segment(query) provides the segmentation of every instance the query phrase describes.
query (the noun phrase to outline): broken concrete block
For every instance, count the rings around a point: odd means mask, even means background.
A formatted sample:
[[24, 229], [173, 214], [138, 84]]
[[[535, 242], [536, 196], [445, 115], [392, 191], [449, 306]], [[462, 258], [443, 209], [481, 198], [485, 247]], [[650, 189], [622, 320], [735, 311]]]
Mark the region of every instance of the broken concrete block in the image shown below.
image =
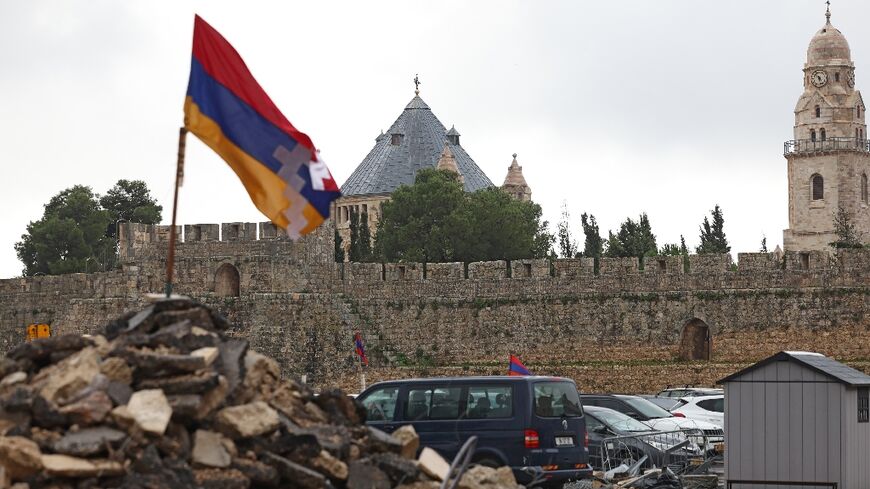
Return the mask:
[[146, 432], [161, 435], [164, 433], [168, 425], [172, 414], [172, 410], [165, 395], [161, 389], [155, 389], [151, 390], [143, 390], [135, 392], [131, 397], [126, 409], [140, 428]]
[[449, 463], [445, 461], [443, 457], [434, 450], [428, 447], [424, 447], [418, 460], [418, 466], [420, 470], [428, 476], [436, 480], [442, 481], [448, 478], [449, 472]]
[[102, 476], [115, 476], [124, 474], [124, 467], [119, 463], [114, 461], [97, 459], [85, 459], [56, 454], [43, 454], [41, 459], [44, 470], [47, 475], [61, 477], [84, 478]]
[[252, 403], [224, 408], [217, 413], [215, 419], [216, 424], [233, 438], [242, 438], [262, 435], [276, 430], [280, 424], [278, 413], [266, 403], [261, 401], [257, 401]]
[[41, 451], [39, 447], [35, 442], [23, 437], [14, 436], [12, 437], [0, 437], [0, 464], [5, 468], [7, 476], [15, 480], [20, 480], [28, 478], [36, 474], [42, 470]]
[[404, 457], [410, 459], [416, 459], [417, 450], [419, 449], [420, 441], [419, 437], [413, 425], [403, 425], [392, 433], [393, 438], [397, 439], [402, 445], [400, 454]]
[[232, 460], [230, 454], [225, 447], [222, 441], [222, 436], [218, 433], [205, 430], [197, 430], [194, 435], [192, 457], [193, 463], [199, 465], [220, 468], [225, 468], [230, 466]]

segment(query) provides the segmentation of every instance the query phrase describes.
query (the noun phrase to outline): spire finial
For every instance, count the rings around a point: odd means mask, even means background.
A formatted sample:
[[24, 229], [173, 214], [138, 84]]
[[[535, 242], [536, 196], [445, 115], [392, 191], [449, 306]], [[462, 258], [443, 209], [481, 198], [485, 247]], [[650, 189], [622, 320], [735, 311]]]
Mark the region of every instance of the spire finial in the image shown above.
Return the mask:
[[419, 87], [420, 83], [419, 79], [418, 74], [415, 74], [414, 82], [415, 86], [415, 95], [419, 95]]
[[513, 155], [512, 155], [515, 160], [517, 156], [517, 153], [513, 153]]
[[829, 24], [830, 24], [830, 19], [831, 15], [830, 8], [830, 0], [826, 0], [826, 6], [827, 4], [826, 12], [825, 17], [826, 15], [826, 23]]

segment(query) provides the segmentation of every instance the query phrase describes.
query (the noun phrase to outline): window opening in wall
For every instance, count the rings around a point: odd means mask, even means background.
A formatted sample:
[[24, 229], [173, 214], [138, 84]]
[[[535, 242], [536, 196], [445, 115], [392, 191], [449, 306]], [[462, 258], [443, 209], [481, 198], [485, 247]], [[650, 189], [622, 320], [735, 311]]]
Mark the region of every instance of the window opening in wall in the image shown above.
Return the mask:
[[193, 231], [193, 237], [195, 241], [201, 241], [202, 239], [202, 230], [200, 226], [194, 226]]
[[662, 271], [666, 271], [667, 269], [667, 264], [666, 260], [662, 259], [660, 259], [658, 260], [659, 270]]
[[840, 80], [840, 76], [839, 72], [835, 72], [835, 77], [834, 75], [835, 81], [835, 82], [839, 82]]
[[711, 356], [712, 342], [709, 326], [705, 322], [698, 318], [693, 318], [684, 324], [681, 336], [678, 355], [681, 360], [710, 360]]
[[800, 253], [799, 257], [800, 259], [800, 265], [802, 270], [808, 270], [809, 268], [809, 253]]
[[859, 423], [865, 423], [870, 422], [870, 396], [868, 396], [870, 388], [866, 387], [859, 387], [857, 391], [857, 415]]
[[236, 224], [232, 225], [231, 226], [231, 237], [236, 239], [240, 238], [240, 225]]
[[815, 108], [815, 117], [818, 118], [820, 117], [820, 106], [816, 105]]
[[399, 279], [403, 279], [405, 278], [406, 270], [405, 266], [398, 266], [398, 277]]
[[860, 118], [861, 116], [861, 108], [862, 107], [858, 106], [856, 108], [857, 113], [857, 117]]
[[816, 131], [813, 129], [810, 130], [810, 135], [811, 141], [815, 142], [816, 140]]
[[392, 134], [391, 137], [391, 145], [396, 146], [401, 145], [403, 139], [403, 135], [398, 133], [396, 134]]
[[870, 197], [868, 194], [868, 177], [866, 173], [862, 174], [860, 183], [861, 187], [861, 200], [864, 204], [868, 204], [868, 197]]
[[820, 128], [820, 135], [821, 141], [826, 141], [826, 131], [823, 127], [821, 130]]
[[524, 273], [525, 277], [531, 277], [532, 275], [532, 265], [528, 263], [524, 263], [523, 265], [524, 269]]
[[822, 200], [824, 197], [824, 188], [823, 177], [818, 174], [814, 174], [811, 178], [812, 196], [812, 200]]

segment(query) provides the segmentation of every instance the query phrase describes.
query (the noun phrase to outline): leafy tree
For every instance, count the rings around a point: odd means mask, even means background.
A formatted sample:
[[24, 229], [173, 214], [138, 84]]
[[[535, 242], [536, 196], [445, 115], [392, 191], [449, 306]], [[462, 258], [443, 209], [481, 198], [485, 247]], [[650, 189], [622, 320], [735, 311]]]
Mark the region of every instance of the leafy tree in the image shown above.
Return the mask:
[[465, 193], [456, 173], [444, 170], [424, 169], [418, 172], [413, 185], [400, 187], [392, 194], [391, 199], [383, 204], [381, 218], [376, 238], [376, 245], [384, 260], [395, 261], [441, 262], [458, 260], [456, 247], [464, 244], [460, 239], [470, 226], [469, 216], [459, 213], [465, 202]]
[[498, 260], [548, 256], [554, 239], [549, 232], [547, 223], [540, 220], [541, 210], [537, 204], [517, 201], [499, 189], [486, 189], [467, 195], [454, 172], [434, 169], [425, 169], [418, 172], [413, 185], [401, 187], [394, 192], [390, 201], [383, 204], [375, 246], [382, 259], [389, 261], [399, 260], [429, 262]]
[[766, 236], [763, 236], [761, 243], [760, 253], [768, 253], [768, 250], [766, 240]]
[[[104, 196], [99, 198], [100, 205], [110, 213], [113, 222], [120, 220], [148, 224], [158, 224], [162, 218], [162, 207], [151, 195], [150, 191], [144, 181], [120, 179]], [[113, 226], [108, 232], [109, 236], [114, 236], [115, 230]]]
[[44, 207], [44, 213], [41, 219], [29, 223], [21, 241], [15, 244], [16, 254], [24, 265], [23, 273], [27, 276], [38, 274], [59, 274], [102, 270], [114, 264], [115, 248], [115, 241], [106, 234], [112, 219], [111, 213], [101, 208], [97, 196], [90, 187], [78, 185], [61, 192], [52, 198]]
[[358, 259], [360, 261], [372, 261], [372, 249], [371, 230], [370, 232], [368, 213], [365, 211], [359, 215], [358, 232], [358, 242], [357, 249], [359, 254]]
[[581, 223], [584, 233], [585, 238], [583, 256], [596, 258], [601, 257], [603, 250], [603, 242], [596, 219], [592, 214], [583, 213], [581, 216]]
[[717, 203], [711, 213], [713, 221], [711, 225], [706, 215], [700, 228], [700, 238], [701, 244], [696, 248], [696, 252], [700, 254], [711, 253], [727, 253], [731, 250], [724, 232], [724, 219], [722, 211]]
[[674, 256], [678, 256], [682, 255], [682, 251], [679, 245], [672, 243], [667, 243], [659, 250], [658, 254], [661, 255]]
[[852, 216], [850, 212], [846, 210], [843, 206], [839, 206], [837, 211], [834, 215], [834, 231], [837, 236], [837, 240], [829, 244], [835, 248], [862, 248], [860, 235], [857, 229]]
[[632, 257], [653, 256], [657, 254], [658, 250], [655, 237], [651, 230], [651, 226], [647, 215], [644, 213], [639, 216], [638, 222], [628, 218], [621, 225], [619, 231], [615, 234], [609, 231], [609, 237], [607, 243], [606, 255], [612, 257]]
[[337, 229], [334, 232], [334, 258], [336, 262], [341, 263], [345, 261], [345, 253], [343, 245], [343, 239]]
[[359, 213], [357, 213], [354, 206], [351, 206], [350, 213], [349, 228], [350, 236], [349, 251], [348, 255], [351, 262], [356, 262], [360, 261], [359, 237], [360, 221]]
[[557, 226], [557, 236], [560, 254], [561, 257], [566, 258], [574, 258], [577, 253], [577, 246], [570, 230], [570, 216], [568, 211], [566, 202], [563, 200], [562, 207], [562, 211], [560, 220]]
[[686, 245], [684, 236], [682, 234], [680, 237], [680, 246], [681, 254], [685, 256], [688, 256], [688, 250]]

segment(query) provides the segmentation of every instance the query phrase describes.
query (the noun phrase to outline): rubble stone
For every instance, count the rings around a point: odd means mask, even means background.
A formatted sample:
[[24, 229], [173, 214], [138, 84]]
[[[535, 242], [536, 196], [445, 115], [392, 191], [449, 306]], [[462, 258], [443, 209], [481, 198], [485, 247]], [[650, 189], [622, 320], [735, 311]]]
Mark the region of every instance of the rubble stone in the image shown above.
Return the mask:
[[398, 440], [402, 446], [400, 454], [404, 457], [410, 459], [416, 459], [417, 451], [420, 445], [420, 439], [413, 425], [408, 424], [400, 427], [392, 433], [392, 437]]
[[349, 466], [349, 472], [347, 482], [347, 489], [389, 489], [393, 486], [388, 476], [382, 471], [368, 462], [363, 460], [358, 460], [353, 462]]
[[424, 447], [418, 460], [418, 466], [420, 470], [428, 476], [436, 480], [443, 481], [448, 477], [449, 471], [449, 463], [434, 450], [428, 447]]
[[201, 469], [199, 470], [194, 470], [194, 476], [196, 481], [199, 486], [211, 489], [248, 489], [250, 486], [250, 481], [241, 471], [233, 469], [221, 470], [223, 469]]
[[264, 461], [275, 467], [283, 479], [291, 481], [297, 486], [303, 489], [319, 489], [325, 487], [326, 483], [325, 477], [321, 474], [273, 453], [267, 451], [263, 456]]
[[158, 389], [136, 391], [132, 396], [127, 406], [127, 410], [137, 424], [143, 431], [159, 435], [164, 433], [172, 415], [172, 410], [165, 395], [162, 390]]
[[216, 415], [216, 423], [233, 438], [242, 438], [262, 435], [276, 430], [280, 424], [277, 412], [264, 402], [257, 401], [252, 403], [236, 406], [227, 407], [219, 411]]
[[202, 358], [205, 365], [203, 368], [211, 366], [218, 357], [219, 356], [219, 352], [218, 348], [214, 347], [205, 347], [194, 350], [189, 354], [194, 357], [198, 357]]
[[203, 371], [198, 373], [178, 376], [147, 379], [138, 383], [137, 389], [160, 389], [166, 394], [200, 394], [214, 388], [218, 383], [218, 375], [210, 371]]
[[212, 412], [223, 404], [227, 397], [229, 392], [229, 385], [227, 379], [223, 376], [219, 376], [217, 384], [215, 387], [203, 394], [200, 405], [195, 416], [198, 419], [202, 419], [211, 414]]
[[127, 434], [123, 432], [104, 426], [88, 428], [75, 432], [68, 433], [58, 440], [53, 443], [52, 447], [55, 452], [72, 456], [85, 457], [100, 454], [106, 451], [109, 446], [115, 445], [119, 442], [127, 438]]
[[4, 387], [9, 386], [23, 382], [27, 380], [27, 373], [20, 371], [9, 374], [4, 377], [0, 383], [0, 387]]
[[96, 349], [92, 347], [88, 347], [56, 364], [41, 370], [33, 379], [32, 384], [41, 385], [40, 395], [53, 403], [57, 404], [59, 400], [67, 398], [89, 385], [94, 376], [99, 373], [98, 356]]
[[509, 467], [504, 467], [494, 468], [478, 465], [474, 465], [466, 470], [459, 482], [459, 489], [512, 489], [520, 487], [517, 483], [512, 471]]
[[67, 417], [71, 423], [82, 425], [91, 425], [101, 422], [112, 409], [112, 402], [108, 395], [102, 391], [95, 391], [78, 401], [60, 408], [59, 412]]
[[35, 442], [23, 437], [14, 436], [12, 437], [0, 437], [0, 463], [5, 469], [7, 476], [14, 480], [19, 480], [27, 478], [37, 473], [42, 469], [41, 452], [39, 447]]
[[118, 462], [107, 460], [77, 458], [65, 455], [55, 454], [43, 454], [41, 458], [42, 464], [46, 474], [52, 476], [80, 478], [108, 476], [114, 476], [124, 474], [124, 467]]
[[225, 447], [222, 441], [222, 436], [218, 433], [205, 430], [197, 430], [194, 435], [192, 458], [193, 463], [205, 466], [220, 468], [225, 468], [230, 466], [231, 462], [231, 456]]
[[231, 467], [240, 471], [254, 483], [269, 486], [276, 486], [280, 479], [278, 472], [274, 467], [265, 463], [254, 460], [239, 458], [235, 458], [232, 462]]
[[117, 357], [111, 357], [103, 360], [100, 364], [100, 372], [106, 376], [111, 381], [116, 381], [128, 385], [132, 384], [133, 376], [132, 368], [121, 358]]
[[339, 459], [333, 457], [330, 453], [325, 450], [321, 450], [318, 456], [311, 460], [311, 465], [316, 469], [328, 476], [330, 478], [336, 480], [346, 480], [348, 476], [348, 468], [346, 464]]

